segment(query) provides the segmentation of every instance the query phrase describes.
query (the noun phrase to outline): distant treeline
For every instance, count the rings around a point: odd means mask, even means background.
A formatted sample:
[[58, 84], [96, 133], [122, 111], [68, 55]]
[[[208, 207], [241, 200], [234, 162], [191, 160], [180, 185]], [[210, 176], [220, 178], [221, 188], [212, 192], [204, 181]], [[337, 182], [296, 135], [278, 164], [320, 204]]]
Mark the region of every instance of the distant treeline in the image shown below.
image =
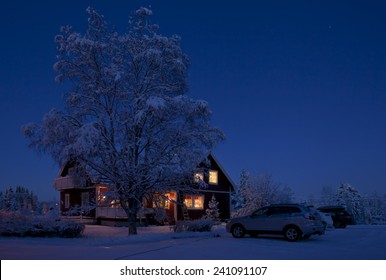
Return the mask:
[[19, 186], [14, 189], [13, 187], [8, 187], [4, 192], [0, 191], [0, 210], [5, 211], [10, 211], [14, 212], [18, 211], [28, 213], [41, 213], [44, 207], [39, 201], [37, 196], [31, 191], [24, 187]]

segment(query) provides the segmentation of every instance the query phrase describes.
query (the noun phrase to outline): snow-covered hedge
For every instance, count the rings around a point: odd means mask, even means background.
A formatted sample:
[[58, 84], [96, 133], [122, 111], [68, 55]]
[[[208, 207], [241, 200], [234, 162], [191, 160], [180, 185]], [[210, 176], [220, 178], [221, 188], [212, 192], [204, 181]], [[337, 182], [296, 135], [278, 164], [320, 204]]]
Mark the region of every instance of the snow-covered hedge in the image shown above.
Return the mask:
[[174, 227], [173, 228], [174, 232], [181, 232], [185, 231], [196, 232], [200, 232], [211, 231], [212, 227], [214, 223], [211, 219], [205, 218], [203, 218], [198, 220], [178, 221]]
[[72, 238], [81, 236], [85, 227], [84, 225], [69, 221], [61, 221], [49, 216], [28, 216], [15, 212], [0, 211], [0, 236], [18, 236], [22, 237], [26, 236], [37, 237], [57, 237]]

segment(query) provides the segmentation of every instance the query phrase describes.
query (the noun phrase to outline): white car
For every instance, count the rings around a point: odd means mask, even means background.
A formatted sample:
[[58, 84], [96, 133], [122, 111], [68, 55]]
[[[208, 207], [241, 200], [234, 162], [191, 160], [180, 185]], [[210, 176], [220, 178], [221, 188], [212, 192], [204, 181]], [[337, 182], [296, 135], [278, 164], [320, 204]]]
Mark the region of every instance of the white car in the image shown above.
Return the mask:
[[333, 229], [334, 229], [334, 225], [331, 213], [327, 213], [319, 212], [320, 215], [322, 220], [323, 224], [325, 224], [325, 228], [330, 230]]
[[302, 238], [306, 239], [312, 235], [317, 234], [323, 234], [325, 229], [320, 216], [315, 215], [307, 206], [299, 204], [274, 204], [259, 209], [247, 216], [233, 218], [226, 226], [226, 230], [232, 234], [234, 238], [240, 238], [247, 234], [254, 236], [261, 234], [272, 234], [283, 235], [286, 240], [291, 241], [297, 241]]

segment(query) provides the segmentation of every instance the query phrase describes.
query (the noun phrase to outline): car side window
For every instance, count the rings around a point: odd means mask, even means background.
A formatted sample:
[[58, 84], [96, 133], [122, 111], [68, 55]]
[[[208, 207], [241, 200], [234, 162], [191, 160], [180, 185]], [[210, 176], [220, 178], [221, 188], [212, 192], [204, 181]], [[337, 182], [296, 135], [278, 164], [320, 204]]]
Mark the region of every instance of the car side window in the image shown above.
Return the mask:
[[284, 215], [288, 215], [289, 211], [288, 212], [288, 207], [272, 207], [271, 209], [270, 207], [269, 215], [275, 215], [275, 216], [279, 215], [283, 216]]
[[269, 209], [267, 209], [266, 214], [268, 216], [274, 215], [275, 214], [275, 210], [271, 208]]
[[259, 216], [267, 216], [269, 211], [269, 209], [267, 208], [262, 208], [258, 210], [253, 213], [252, 216], [256, 217]]
[[301, 213], [301, 209], [300, 209], [297, 207], [288, 207], [288, 213], [291, 214], [297, 213]]

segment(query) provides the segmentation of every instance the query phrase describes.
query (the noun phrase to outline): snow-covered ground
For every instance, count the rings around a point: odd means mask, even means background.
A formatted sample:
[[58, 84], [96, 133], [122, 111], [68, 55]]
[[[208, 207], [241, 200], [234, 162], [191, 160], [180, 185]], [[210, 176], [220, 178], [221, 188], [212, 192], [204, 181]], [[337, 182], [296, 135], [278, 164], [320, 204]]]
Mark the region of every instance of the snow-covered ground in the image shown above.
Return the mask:
[[266, 237], [235, 239], [230, 234], [225, 232], [224, 226], [219, 226], [210, 232], [198, 233], [173, 233], [168, 226], [158, 227], [140, 227], [138, 236], [127, 236], [127, 228], [87, 225], [84, 233], [84, 237], [72, 239], [58, 238], [24, 238], [0, 237], [0, 259], [5, 260], [99, 260], [166, 260], [170, 259], [197, 260], [244, 260], [248, 259], [273, 260], [386, 260], [386, 225], [361, 225], [349, 226], [345, 229], [336, 229], [327, 231], [325, 235], [312, 237], [295, 243], [290, 243], [279, 237]]

